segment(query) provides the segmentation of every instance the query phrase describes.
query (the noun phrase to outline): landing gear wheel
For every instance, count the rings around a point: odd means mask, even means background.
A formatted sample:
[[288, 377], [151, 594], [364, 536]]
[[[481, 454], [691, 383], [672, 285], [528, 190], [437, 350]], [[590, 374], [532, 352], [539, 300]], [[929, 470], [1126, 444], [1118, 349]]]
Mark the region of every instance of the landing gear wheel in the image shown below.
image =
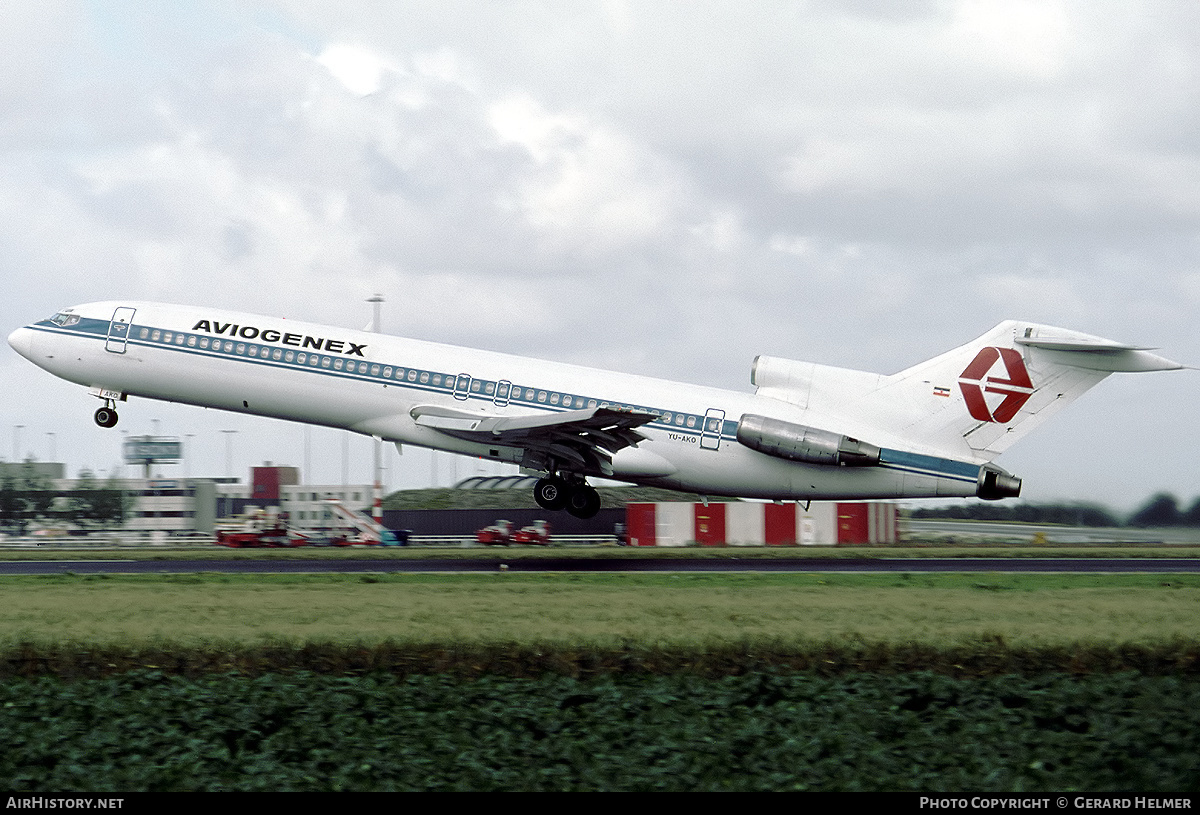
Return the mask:
[[94, 415], [94, 419], [97, 425], [104, 428], [113, 428], [117, 423], [119, 418], [117, 413], [114, 409], [107, 407], [102, 407], [97, 409]]
[[556, 478], [549, 477], [540, 479], [534, 487], [534, 500], [544, 509], [555, 511], [563, 509], [567, 504], [570, 493], [568, 486], [562, 481]]
[[582, 519], [588, 519], [594, 517], [601, 507], [601, 499], [596, 489], [584, 484], [572, 490], [568, 499], [566, 508], [569, 514]]

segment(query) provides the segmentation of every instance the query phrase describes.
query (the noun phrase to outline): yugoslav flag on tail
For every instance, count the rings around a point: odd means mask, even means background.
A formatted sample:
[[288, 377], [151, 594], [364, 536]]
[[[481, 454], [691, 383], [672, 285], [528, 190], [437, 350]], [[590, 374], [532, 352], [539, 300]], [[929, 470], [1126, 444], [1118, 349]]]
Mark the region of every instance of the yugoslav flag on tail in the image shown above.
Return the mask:
[[989, 461], [1113, 372], [1168, 371], [1186, 367], [1141, 348], [1061, 328], [1008, 320], [972, 342], [881, 380], [880, 387], [864, 397], [859, 405], [914, 448], [936, 454], [983, 463]]

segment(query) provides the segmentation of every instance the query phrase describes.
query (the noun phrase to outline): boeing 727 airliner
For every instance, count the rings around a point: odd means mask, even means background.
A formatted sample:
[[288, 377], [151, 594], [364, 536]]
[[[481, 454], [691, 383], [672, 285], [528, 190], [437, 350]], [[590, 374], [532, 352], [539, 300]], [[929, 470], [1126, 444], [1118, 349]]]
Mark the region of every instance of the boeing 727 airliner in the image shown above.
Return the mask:
[[974, 341], [896, 374], [883, 375], [765, 356], [756, 357], [750, 377], [756, 393], [744, 393], [256, 315], [146, 302], [104, 302], [75, 306], [12, 332], [8, 343], [31, 362], [63, 379], [88, 387], [104, 403], [95, 413], [96, 424], [109, 429], [117, 423], [116, 404], [134, 396], [341, 428], [378, 438], [519, 465], [542, 474], [534, 494], [542, 507], [589, 518], [598, 511], [601, 499], [585, 479], [600, 477], [709, 495], [782, 500], [951, 497], [1005, 498], [1019, 495], [1022, 482], [990, 461], [1110, 373], [1170, 370], [1184, 367], [1141, 348], [1059, 328], [1017, 321], [1004, 322]]

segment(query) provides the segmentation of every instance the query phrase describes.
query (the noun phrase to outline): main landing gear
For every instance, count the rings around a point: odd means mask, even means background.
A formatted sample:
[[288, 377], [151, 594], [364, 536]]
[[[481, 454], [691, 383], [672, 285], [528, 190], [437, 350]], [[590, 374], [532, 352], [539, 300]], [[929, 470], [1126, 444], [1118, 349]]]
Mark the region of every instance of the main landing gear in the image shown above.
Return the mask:
[[534, 499], [542, 508], [553, 511], [565, 509], [569, 514], [582, 519], [594, 517], [601, 507], [601, 499], [597, 491], [581, 479], [569, 479], [554, 475], [539, 479], [534, 488]]

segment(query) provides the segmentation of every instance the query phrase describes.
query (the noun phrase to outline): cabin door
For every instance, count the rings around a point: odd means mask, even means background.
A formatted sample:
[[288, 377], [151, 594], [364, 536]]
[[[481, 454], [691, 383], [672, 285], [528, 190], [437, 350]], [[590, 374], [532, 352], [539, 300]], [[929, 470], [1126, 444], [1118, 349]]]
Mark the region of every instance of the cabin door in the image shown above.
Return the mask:
[[126, 352], [127, 341], [135, 310], [130, 307], [118, 307], [115, 311], [111, 320], [106, 342], [106, 350], [113, 353], [122, 354]]
[[702, 431], [700, 444], [703, 449], [718, 450], [721, 440], [725, 414], [722, 409], [710, 408], [706, 414]]

